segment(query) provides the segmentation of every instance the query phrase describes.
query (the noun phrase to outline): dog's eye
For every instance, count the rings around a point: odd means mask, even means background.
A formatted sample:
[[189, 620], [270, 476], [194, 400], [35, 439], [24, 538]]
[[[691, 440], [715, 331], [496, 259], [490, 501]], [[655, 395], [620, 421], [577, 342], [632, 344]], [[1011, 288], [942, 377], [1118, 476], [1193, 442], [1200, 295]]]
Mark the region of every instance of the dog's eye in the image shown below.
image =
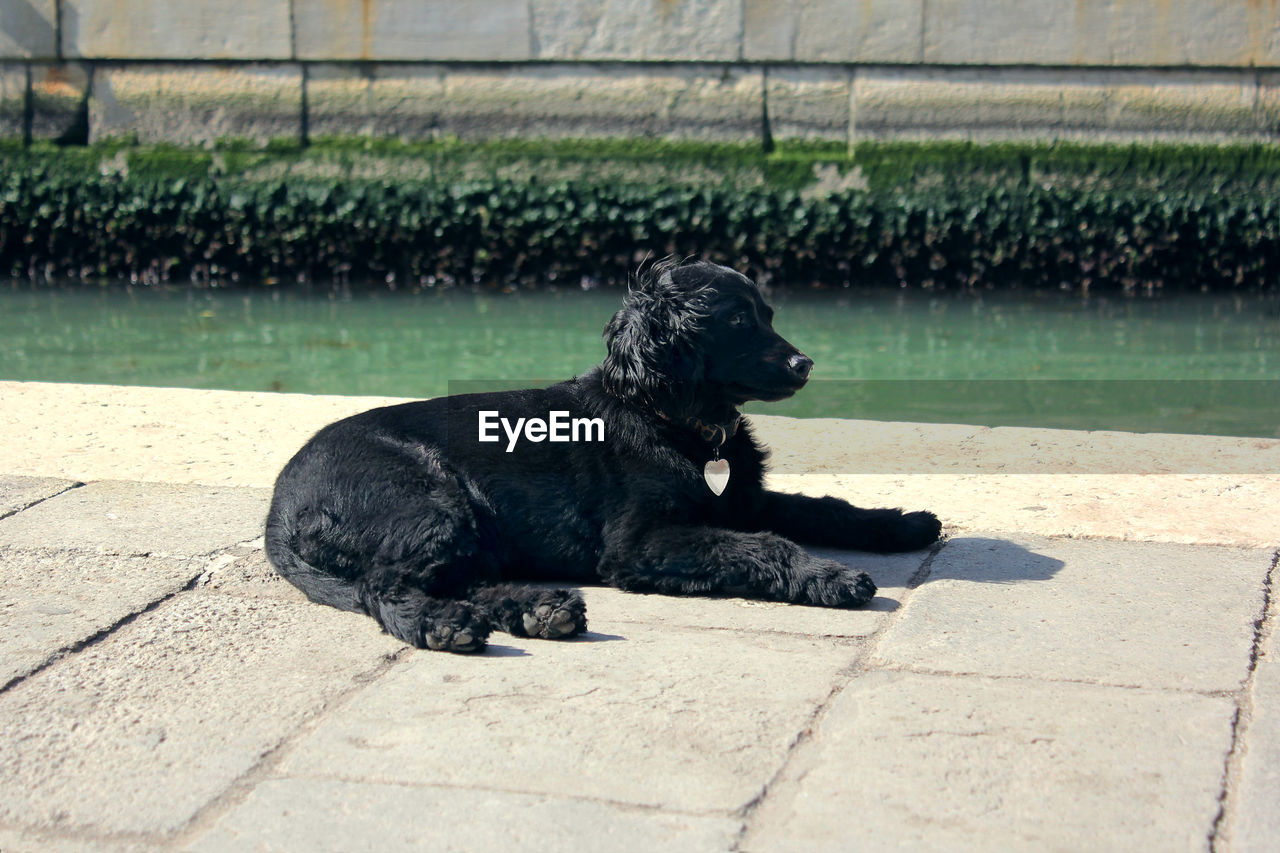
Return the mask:
[[745, 312], [738, 312], [729, 319], [729, 326], [736, 328], [740, 328], [746, 326], [748, 322], [748, 318]]

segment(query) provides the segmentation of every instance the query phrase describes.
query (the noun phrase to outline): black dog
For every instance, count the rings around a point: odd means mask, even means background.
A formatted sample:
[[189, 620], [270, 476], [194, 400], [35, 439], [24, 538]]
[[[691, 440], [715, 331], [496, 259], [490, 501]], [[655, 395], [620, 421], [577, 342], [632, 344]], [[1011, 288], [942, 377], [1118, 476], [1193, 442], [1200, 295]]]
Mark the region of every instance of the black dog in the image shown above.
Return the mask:
[[[736, 408], [748, 400], [783, 400], [805, 385], [813, 362], [772, 330], [772, 311], [749, 278], [725, 267], [701, 262], [657, 265], [635, 283], [605, 331], [609, 350], [602, 367], [547, 389], [461, 395], [373, 410], [325, 427], [290, 461], [278, 478], [266, 528], [266, 554], [279, 572], [316, 602], [371, 615], [391, 635], [419, 647], [464, 652], [482, 651], [491, 628], [541, 638], [573, 637], [586, 629], [585, 607], [579, 593], [512, 584], [512, 580], [602, 581], [622, 589], [670, 594], [726, 594], [833, 607], [855, 607], [870, 601], [877, 588], [866, 574], [809, 554], [793, 542], [880, 552], [916, 550], [937, 540], [941, 525], [932, 513], [858, 509], [843, 501], [768, 492], [761, 486], [765, 454]], [[510, 428], [521, 419], [545, 421], [542, 427]]]

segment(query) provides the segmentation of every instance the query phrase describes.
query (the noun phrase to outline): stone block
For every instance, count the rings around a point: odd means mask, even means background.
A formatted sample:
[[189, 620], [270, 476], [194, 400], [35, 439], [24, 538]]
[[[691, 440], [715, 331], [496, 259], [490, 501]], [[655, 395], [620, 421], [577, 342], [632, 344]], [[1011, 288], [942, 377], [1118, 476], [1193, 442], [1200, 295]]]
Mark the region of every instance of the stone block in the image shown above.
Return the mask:
[[1241, 756], [1239, 771], [1229, 793], [1226, 827], [1227, 849], [1242, 851], [1264, 851], [1272, 848], [1280, 837], [1280, 814], [1275, 807], [1280, 801], [1280, 644], [1273, 611], [1269, 628], [1260, 647], [1253, 684], [1245, 702], [1243, 735], [1236, 753]]
[[1223, 140], [1235, 138], [1260, 138], [1263, 134], [1254, 76], [1248, 72], [1157, 72], [1151, 71], [989, 68], [985, 69], [941, 68], [858, 69], [854, 84], [855, 133], [861, 138], [928, 137], [987, 139], [1119, 139], [1150, 138]]
[[2, 547], [0, 557], [0, 686], [35, 670], [59, 652], [85, 640], [159, 600], [182, 589], [199, 575], [206, 561], [180, 558], [130, 557], [83, 552]]
[[775, 634], [698, 631], [637, 624], [567, 642], [549, 642], [496, 636], [482, 659], [421, 653], [365, 689], [358, 700], [334, 712], [287, 756], [280, 771], [287, 776], [316, 776], [459, 788], [496, 788], [521, 793], [568, 796], [677, 809], [686, 813], [735, 810], [751, 801], [783, 761], [794, 738], [859, 654], [857, 647], [822, 639]]
[[76, 485], [73, 481], [50, 478], [0, 475], [0, 517], [4, 517], [24, 509], [43, 500], [54, 496]]
[[848, 62], [911, 63], [920, 61], [923, 3], [898, 0], [868, 0], [854, 4], [843, 0], [792, 0], [786, 3], [767, 0], [748, 0], [745, 7], [743, 58], [749, 60], [791, 60], [801, 63], [843, 63]]
[[369, 848], [372, 840], [379, 849], [498, 850], [571, 850], [588, 848], [594, 853], [629, 853], [642, 850], [699, 851], [730, 850], [741, 823], [737, 818], [639, 811], [603, 802], [486, 790], [464, 790], [331, 780], [272, 779], [259, 785], [248, 798], [186, 849], [211, 853], [236, 850], [291, 849], [338, 853]]
[[851, 845], [870, 850], [1086, 850], [1102, 845], [1115, 850], [1202, 850], [1214, 824], [1223, 765], [1230, 746], [1234, 705], [1228, 698], [1075, 684], [927, 676], [904, 673], [871, 673], [857, 678], [839, 694], [807, 745], [794, 757], [755, 813], [740, 849], [755, 851], [843, 851]]
[[27, 84], [27, 70], [25, 65], [20, 63], [0, 63], [0, 139], [20, 139], [24, 136], [26, 120], [25, 116]]
[[55, 666], [40, 672], [0, 696], [0, 770], [7, 783], [0, 788], [0, 820], [7, 825], [113, 833], [168, 833], [179, 829], [302, 725], [377, 669], [401, 646], [370, 628], [368, 618], [321, 607], [191, 592], [165, 604]]
[[311, 136], [334, 135], [358, 135], [400, 137], [408, 139], [430, 138], [439, 133], [445, 98], [445, 74], [443, 66], [380, 65], [316, 66], [309, 71], [307, 81], [308, 129]]
[[796, 0], [743, 0], [743, 32], [742, 59], [749, 61], [784, 61], [793, 59], [796, 35]]
[[177, 3], [160, 0], [62, 0], [61, 33], [63, 53], [68, 57], [102, 59], [291, 59], [290, 0], [259, 0], [250, 4], [219, 0], [187, 0]]
[[57, 57], [57, 21], [56, 0], [5, 0], [0, 6], [0, 59], [52, 59]]
[[1203, 73], [1182, 72], [1142, 73], [1121, 76], [1110, 84], [1108, 94], [1109, 130], [1119, 134], [1128, 133], [1184, 139], [1189, 136], [1227, 139], [1234, 136], [1259, 137], [1264, 131], [1262, 114], [1259, 110], [1257, 76], [1251, 71], [1223, 71]]
[[143, 142], [166, 142], [178, 144], [209, 143], [223, 138], [236, 137], [262, 142], [275, 138], [299, 138], [301, 134], [302, 73], [297, 66], [215, 66], [153, 65], [97, 68], [90, 106], [91, 140], [128, 136]]
[[30, 65], [31, 79], [31, 134], [34, 139], [51, 139], [82, 143], [87, 140], [87, 103], [90, 77], [88, 67], [79, 63], [59, 63], [55, 64], [34, 64]]
[[1267, 4], [1236, 2], [1232, 0], [1103, 0], [1087, 3], [1065, 0], [942, 0], [925, 6], [923, 60], [932, 63], [1171, 66], [1193, 65], [1244, 66], [1265, 63], [1274, 43], [1277, 24], [1274, 8], [1267, 12]]
[[845, 142], [849, 139], [853, 72], [846, 69], [814, 68], [780, 68], [770, 70], [767, 79], [767, 97], [771, 131], [775, 139], [831, 140]]
[[531, 58], [529, 7], [527, 0], [469, 0], [463, 4], [452, 0], [363, 0], [359, 4], [343, 0], [294, 0], [298, 59], [451, 60], [512, 61]]
[[1269, 133], [1273, 138], [1280, 137], [1280, 72], [1264, 72], [1258, 74], [1258, 107], [1260, 124], [1264, 131]]
[[761, 71], [734, 66], [715, 67], [675, 65], [647, 68], [547, 65], [511, 68], [480, 68], [451, 70], [446, 77], [447, 94], [441, 106], [440, 126], [444, 131], [466, 137], [525, 135], [540, 136], [658, 136], [726, 141], [751, 141], [759, 138], [763, 112]]
[[640, 60], [739, 61], [742, 57], [743, 8], [739, 0], [587, 0], [532, 0], [533, 58], [556, 60]]
[[188, 557], [206, 554], [261, 537], [269, 498], [268, 490], [258, 489], [102, 481], [67, 492], [0, 521], [0, 546], [27, 548], [76, 549], [123, 555], [162, 555]]
[[[1226, 692], [1238, 690], [1247, 678], [1254, 626], [1262, 611], [1263, 583], [1273, 555], [1267, 550], [1143, 543], [1023, 538], [965, 538], [950, 540], [934, 559], [930, 574], [883, 637], [874, 657], [875, 663], [940, 672], [1095, 682], [1115, 685]], [[1095, 590], [1087, 597], [1067, 593], [1079, 589]]]

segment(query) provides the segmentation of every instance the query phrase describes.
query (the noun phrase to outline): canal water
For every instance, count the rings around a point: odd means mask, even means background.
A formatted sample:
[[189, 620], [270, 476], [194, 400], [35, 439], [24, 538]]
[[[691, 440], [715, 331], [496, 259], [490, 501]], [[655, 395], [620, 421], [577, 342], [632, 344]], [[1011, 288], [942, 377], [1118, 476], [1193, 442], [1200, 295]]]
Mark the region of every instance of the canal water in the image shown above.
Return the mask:
[[[775, 293], [776, 329], [817, 361], [810, 385], [790, 402], [753, 405], [747, 410], [801, 416], [1266, 436], [1280, 436], [1280, 294], [1120, 297], [1038, 292], [934, 294], [906, 291]], [[605, 352], [599, 332], [620, 302], [616, 291], [512, 293], [438, 292], [332, 292], [328, 290], [39, 287], [11, 283], [0, 288], [0, 379], [311, 393], [426, 397], [478, 387], [537, 384], [571, 376], [599, 362]]]

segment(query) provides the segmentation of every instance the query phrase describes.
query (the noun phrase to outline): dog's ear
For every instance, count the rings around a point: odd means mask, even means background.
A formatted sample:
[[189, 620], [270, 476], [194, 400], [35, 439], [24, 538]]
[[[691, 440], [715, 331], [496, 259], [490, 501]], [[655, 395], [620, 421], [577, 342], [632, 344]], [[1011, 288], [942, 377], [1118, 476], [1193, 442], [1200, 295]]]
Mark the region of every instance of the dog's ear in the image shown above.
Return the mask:
[[663, 385], [669, 382], [670, 354], [662, 342], [667, 338], [660, 317], [655, 315], [652, 297], [638, 297], [634, 289], [626, 298], [623, 308], [616, 313], [606, 326], [604, 333], [608, 351], [602, 367], [602, 379], [605, 390], [617, 397], [647, 406], [660, 406], [660, 401], [664, 396]]
[[678, 265], [663, 261], [633, 282], [622, 307], [607, 324], [604, 333], [608, 350], [603, 366], [602, 378], [605, 389], [616, 396], [658, 409], [671, 416], [680, 416], [695, 403], [703, 368], [697, 337], [706, 312], [703, 300], [676, 284], [671, 273]]

